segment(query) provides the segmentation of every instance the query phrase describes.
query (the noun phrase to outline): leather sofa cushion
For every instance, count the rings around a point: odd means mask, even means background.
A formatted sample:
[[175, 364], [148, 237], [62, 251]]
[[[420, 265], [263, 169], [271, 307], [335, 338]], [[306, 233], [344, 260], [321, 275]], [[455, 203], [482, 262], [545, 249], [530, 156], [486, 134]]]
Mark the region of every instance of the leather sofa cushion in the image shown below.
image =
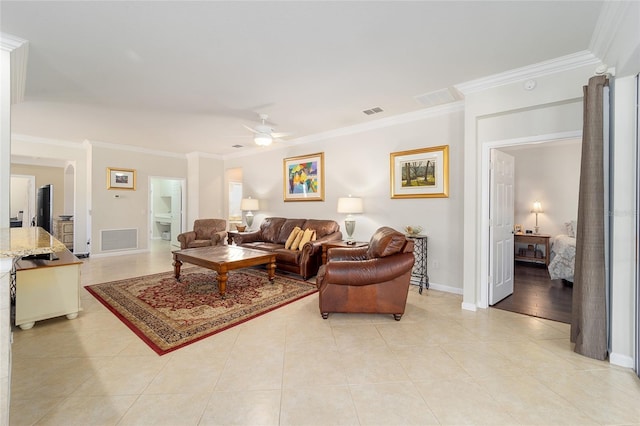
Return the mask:
[[381, 227], [374, 235], [369, 243], [369, 247], [367, 253], [367, 257], [370, 259], [389, 256], [401, 252], [407, 241], [406, 237], [401, 233], [389, 227]]
[[271, 217], [263, 220], [260, 226], [261, 240], [266, 242], [275, 243], [279, 243], [284, 244], [289, 234], [294, 226], [291, 227], [285, 237], [280, 242], [279, 235], [283, 225], [287, 219], [283, 218], [275, 217]]
[[307, 219], [300, 227], [304, 230], [309, 229], [313, 229], [316, 233], [316, 239], [320, 239], [325, 236], [339, 231], [340, 227], [338, 223], [332, 220]]

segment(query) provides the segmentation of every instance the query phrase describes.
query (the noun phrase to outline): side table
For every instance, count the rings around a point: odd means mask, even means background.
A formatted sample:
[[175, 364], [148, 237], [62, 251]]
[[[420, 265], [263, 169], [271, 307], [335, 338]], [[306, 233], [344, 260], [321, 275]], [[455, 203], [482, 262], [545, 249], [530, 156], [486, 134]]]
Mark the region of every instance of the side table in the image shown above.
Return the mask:
[[418, 235], [406, 235], [407, 238], [414, 241], [414, 249], [415, 263], [412, 272], [412, 282], [415, 277], [419, 284], [419, 294], [422, 294], [423, 290], [423, 285], [427, 290], [429, 287], [429, 279], [427, 271], [427, 236], [420, 234]]
[[345, 241], [329, 241], [322, 244], [322, 264], [326, 264], [327, 253], [330, 248], [348, 248], [363, 247], [368, 245], [368, 242], [355, 242], [355, 244], [349, 244]]

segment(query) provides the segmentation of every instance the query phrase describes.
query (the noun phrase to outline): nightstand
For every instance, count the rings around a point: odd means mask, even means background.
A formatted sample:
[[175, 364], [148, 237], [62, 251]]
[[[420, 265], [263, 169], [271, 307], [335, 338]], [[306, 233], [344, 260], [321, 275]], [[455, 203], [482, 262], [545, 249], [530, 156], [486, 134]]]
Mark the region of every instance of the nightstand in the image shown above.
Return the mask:
[[[534, 234], [514, 234], [514, 259], [518, 261], [524, 261], [549, 265], [550, 245], [550, 235]], [[544, 246], [544, 254], [539, 255], [538, 245]]]

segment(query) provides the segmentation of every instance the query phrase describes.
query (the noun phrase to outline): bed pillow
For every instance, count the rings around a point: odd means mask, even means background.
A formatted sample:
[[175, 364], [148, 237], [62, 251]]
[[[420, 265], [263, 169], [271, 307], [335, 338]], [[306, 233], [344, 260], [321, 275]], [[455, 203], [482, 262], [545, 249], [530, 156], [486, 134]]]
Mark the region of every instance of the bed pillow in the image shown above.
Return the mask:
[[574, 220], [573, 221], [565, 222], [564, 226], [565, 224], [566, 233], [569, 237], [576, 238], [577, 222], [578, 221]]

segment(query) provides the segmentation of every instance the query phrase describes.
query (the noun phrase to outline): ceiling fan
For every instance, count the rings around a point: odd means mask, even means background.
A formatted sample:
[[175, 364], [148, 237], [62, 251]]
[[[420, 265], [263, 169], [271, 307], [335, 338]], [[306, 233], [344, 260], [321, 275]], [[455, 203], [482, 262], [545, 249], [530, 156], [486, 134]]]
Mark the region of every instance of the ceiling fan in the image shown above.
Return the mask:
[[268, 114], [258, 114], [261, 121], [261, 123], [255, 126], [255, 128], [244, 125], [243, 126], [252, 132], [255, 133], [254, 138], [254, 142], [258, 145], [263, 146], [267, 146], [271, 144], [273, 140], [290, 135], [289, 133], [276, 133], [272, 127], [267, 124]]

